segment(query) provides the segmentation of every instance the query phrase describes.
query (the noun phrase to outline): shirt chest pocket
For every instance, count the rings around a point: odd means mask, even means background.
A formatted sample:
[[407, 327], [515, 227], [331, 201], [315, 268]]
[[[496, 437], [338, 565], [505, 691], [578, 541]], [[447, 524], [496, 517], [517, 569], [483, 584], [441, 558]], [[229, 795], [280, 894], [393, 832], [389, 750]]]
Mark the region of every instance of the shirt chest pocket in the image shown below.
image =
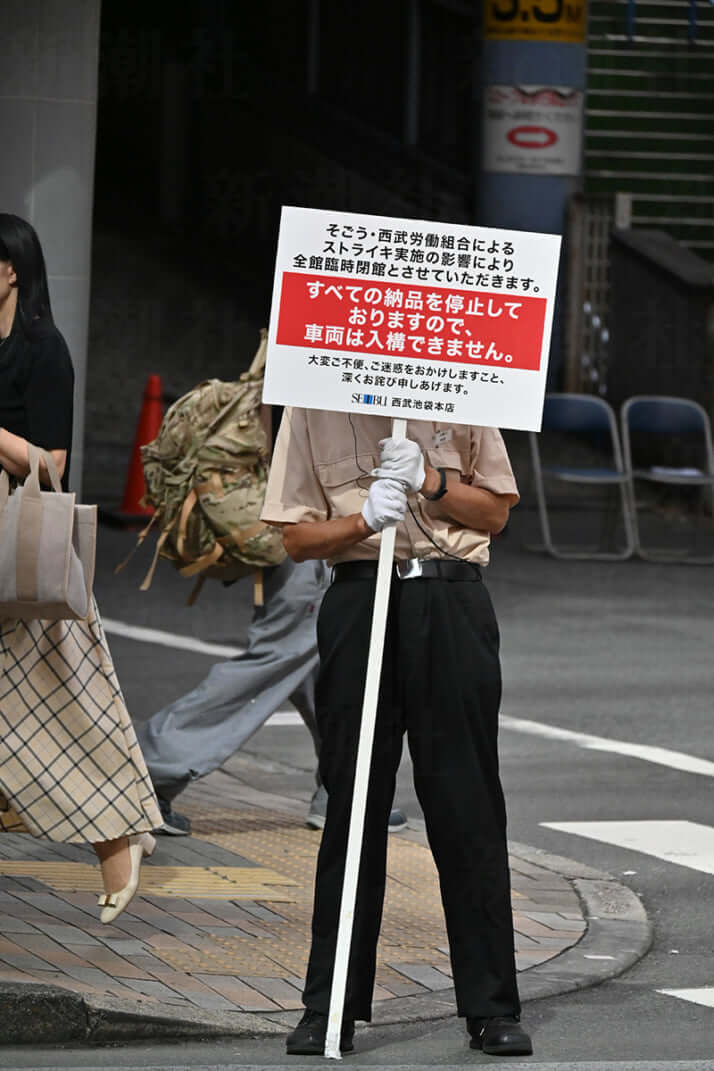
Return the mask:
[[347, 516], [360, 512], [374, 478], [370, 474], [378, 464], [379, 458], [370, 453], [363, 453], [334, 461], [316, 465], [316, 471], [329, 507], [329, 517]]
[[425, 450], [426, 460], [429, 465], [435, 469], [442, 468], [448, 471], [456, 472], [463, 476], [467, 476], [470, 474], [465, 471], [461, 456], [458, 451], [447, 445], [436, 447], [430, 447]]

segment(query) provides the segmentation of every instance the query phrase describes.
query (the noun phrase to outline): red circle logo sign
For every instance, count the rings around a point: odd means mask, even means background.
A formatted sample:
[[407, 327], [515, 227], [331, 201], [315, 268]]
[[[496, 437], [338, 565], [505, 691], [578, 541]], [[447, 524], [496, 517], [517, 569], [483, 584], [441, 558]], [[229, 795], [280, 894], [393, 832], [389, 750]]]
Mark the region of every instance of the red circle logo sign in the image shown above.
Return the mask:
[[553, 130], [538, 126], [520, 126], [508, 131], [507, 138], [512, 144], [520, 148], [529, 149], [540, 149], [550, 147], [558, 140], [558, 136]]

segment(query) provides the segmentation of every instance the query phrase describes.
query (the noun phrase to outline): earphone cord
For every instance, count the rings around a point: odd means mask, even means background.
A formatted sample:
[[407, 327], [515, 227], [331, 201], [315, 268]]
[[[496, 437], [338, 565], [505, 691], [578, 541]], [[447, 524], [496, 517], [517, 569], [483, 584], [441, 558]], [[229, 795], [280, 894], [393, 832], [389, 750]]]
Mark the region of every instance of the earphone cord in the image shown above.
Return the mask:
[[[453, 553], [444, 547], [440, 546], [425, 529], [417, 518], [411, 505], [407, 500], [407, 507], [412, 518], [417, 527], [428, 541], [442, 554], [458, 561], [467, 561], [468, 559], [463, 558]], [[358, 456], [356, 430], [352, 418], [352, 413], [347, 413], [353, 436], [355, 457], [355, 462], [361, 473], [367, 477], [372, 475], [361, 467]], [[358, 478], [357, 484], [364, 490], [367, 490], [360, 483]]]

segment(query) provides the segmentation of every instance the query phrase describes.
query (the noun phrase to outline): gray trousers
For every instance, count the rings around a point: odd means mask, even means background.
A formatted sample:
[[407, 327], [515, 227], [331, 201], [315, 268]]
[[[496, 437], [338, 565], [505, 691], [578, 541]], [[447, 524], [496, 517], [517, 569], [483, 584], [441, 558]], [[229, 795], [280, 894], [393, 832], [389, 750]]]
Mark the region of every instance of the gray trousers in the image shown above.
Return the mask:
[[318, 663], [316, 631], [317, 613], [330, 577], [322, 561], [312, 561], [297, 564], [288, 559], [277, 568], [265, 571], [265, 606], [253, 616], [246, 651], [236, 658], [216, 664], [197, 687], [157, 713], [136, 731], [151, 778], [163, 798], [171, 800], [191, 781], [215, 770], [246, 742], [287, 699], [293, 702], [311, 733], [317, 750], [319, 745], [314, 708], [314, 692]]

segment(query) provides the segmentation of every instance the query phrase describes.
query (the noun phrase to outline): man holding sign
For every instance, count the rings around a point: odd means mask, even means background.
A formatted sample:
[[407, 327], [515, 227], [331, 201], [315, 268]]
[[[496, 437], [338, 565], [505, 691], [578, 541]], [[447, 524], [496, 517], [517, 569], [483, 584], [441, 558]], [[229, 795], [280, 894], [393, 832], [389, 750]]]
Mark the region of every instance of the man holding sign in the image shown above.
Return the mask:
[[386, 826], [405, 732], [413, 761], [415, 782], [440, 878], [459, 1014], [466, 1018], [473, 1048], [502, 1055], [530, 1054], [531, 1040], [519, 1025], [504, 805], [498, 769], [497, 727], [501, 688], [498, 627], [480, 569], [488, 563], [491, 535], [501, 531], [519, 495], [499, 427], [539, 430], [545, 387], [560, 243], [557, 236], [285, 206], [281, 219], [263, 401], [286, 406], [274, 454], [262, 519], [283, 528], [286, 551], [297, 561], [324, 557], [335, 568], [317, 621], [321, 669], [316, 692], [316, 714], [323, 745], [319, 768], [330, 798], [317, 869], [312, 946], [304, 995], [306, 1014], [288, 1039], [288, 1054], [320, 1054], [333, 1058], [351, 1049], [355, 1019], [369, 1020], [385, 882]]
[[503, 529], [518, 492], [502, 437], [493, 428], [410, 420], [405, 439], [392, 438], [389, 417], [287, 407], [276, 444], [262, 519], [282, 526], [286, 550], [297, 561], [325, 558], [334, 566], [333, 581], [323, 602], [317, 627], [321, 666], [315, 702], [322, 741], [320, 768], [330, 801], [318, 862], [311, 953], [304, 995], [306, 1014], [288, 1039], [288, 1054], [320, 1054], [325, 1044], [380, 539], [383, 528], [396, 524], [396, 539], [366, 812], [341, 1039], [341, 1051], [351, 1051], [355, 1019], [369, 1021], [385, 882], [387, 824], [405, 732], [410, 749], [416, 786], [440, 878], [459, 1015], [466, 1017], [472, 1048], [505, 1055], [530, 1054], [531, 1041], [519, 1023], [504, 803], [498, 768], [497, 726], [501, 689], [498, 627], [480, 569], [488, 563], [490, 537]]

